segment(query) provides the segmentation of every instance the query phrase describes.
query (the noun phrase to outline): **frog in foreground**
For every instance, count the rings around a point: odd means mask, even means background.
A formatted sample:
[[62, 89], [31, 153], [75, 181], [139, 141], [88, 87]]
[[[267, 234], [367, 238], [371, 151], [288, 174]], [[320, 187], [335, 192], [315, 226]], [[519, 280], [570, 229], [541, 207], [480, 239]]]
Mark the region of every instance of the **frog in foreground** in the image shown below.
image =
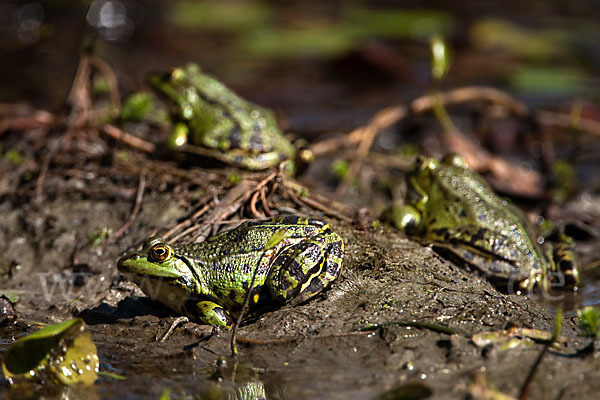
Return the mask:
[[513, 204], [497, 195], [483, 178], [470, 170], [462, 157], [450, 154], [440, 162], [423, 156], [418, 157], [407, 175], [407, 190], [405, 205], [392, 207], [382, 217], [407, 234], [432, 244], [436, 250], [452, 259], [476, 268], [488, 276], [491, 281], [501, 287], [510, 287], [516, 282], [517, 290], [524, 289], [531, 290], [535, 285], [545, 288], [561, 274], [564, 279], [565, 286], [575, 286], [578, 282], [578, 273], [574, 252], [565, 244], [557, 244], [554, 249], [548, 243], [540, 244], [525, 214]]
[[[168, 100], [171, 106], [171, 113], [176, 123], [168, 143], [175, 148], [206, 155], [232, 165], [253, 170], [260, 170], [275, 166], [285, 160], [293, 161], [297, 149], [281, 132], [271, 111], [243, 99], [212, 77], [203, 73], [196, 64], [189, 64], [183, 67], [175, 68], [170, 72], [150, 75], [149, 82], [151, 87]], [[310, 158], [310, 154], [305, 149], [301, 153], [302, 158]]]
[[[141, 250], [128, 253], [118, 261], [118, 270], [139, 286], [145, 294], [197, 322], [227, 329], [232, 328], [234, 320], [240, 313], [256, 270], [256, 275], [249, 302], [249, 314], [258, 313], [263, 309], [290, 303], [297, 304], [309, 300], [327, 288], [341, 274], [344, 243], [339, 235], [333, 232], [324, 220], [295, 216], [286, 216], [268, 220], [245, 222], [235, 228], [212, 237], [201, 243], [181, 245], [164, 243], [159, 237], [151, 237], [146, 240]], [[264, 249], [274, 233], [284, 232], [282, 240], [272, 248]]]

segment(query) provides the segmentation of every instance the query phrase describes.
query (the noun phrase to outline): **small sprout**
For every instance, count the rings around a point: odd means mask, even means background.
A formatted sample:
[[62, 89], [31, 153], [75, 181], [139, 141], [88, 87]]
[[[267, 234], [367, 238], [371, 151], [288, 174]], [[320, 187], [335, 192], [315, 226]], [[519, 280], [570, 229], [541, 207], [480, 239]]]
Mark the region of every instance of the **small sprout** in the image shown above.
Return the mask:
[[451, 58], [448, 47], [446, 43], [440, 35], [434, 35], [430, 41], [430, 46], [432, 54], [432, 75], [433, 79], [437, 82], [441, 81], [447, 72], [450, 66], [451, 62]]
[[235, 184], [241, 182], [242, 178], [240, 174], [236, 172], [231, 172], [227, 177], [227, 179], [230, 183]]
[[121, 113], [121, 117], [123, 120], [137, 122], [144, 120], [154, 108], [154, 100], [150, 93], [144, 92], [136, 92], [128, 97], [125, 102]]
[[88, 232], [88, 240], [92, 247], [96, 247], [109, 237], [113, 233], [111, 228], [105, 226], [92, 231]]
[[96, 94], [105, 94], [109, 93], [109, 89], [110, 90], [108, 81], [104, 76], [100, 75], [96, 75], [93, 80], [92, 83], [92, 91]]
[[121, 150], [114, 152], [114, 156], [115, 160], [123, 162], [129, 162], [133, 161], [132, 157], [130, 152], [126, 150]]
[[305, 187], [298, 187], [296, 191], [296, 194], [301, 197], [309, 197], [310, 195], [310, 191]]
[[552, 166], [552, 170], [555, 183], [553, 190], [553, 197], [554, 201], [560, 204], [565, 202], [569, 197], [578, 191], [579, 187], [579, 183], [576, 175], [575, 168], [573, 164], [563, 160], [556, 160]]
[[336, 177], [340, 180], [342, 180], [347, 174], [349, 169], [349, 165], [347, 161], [338, 159], [335, 159], [331, 164], [331, 168]]
[[171, 393], [171, 389], [169, 388], [164, 388], [162, 393], [159, 399], [162, 400], [169, 400], [170, 398]]
[[577, 324], [579, 328], [583, 331], [584, 336], [594, 338], [600, 336], [600, 310], [592, 306], [587, 306], [577, 312], [578, 319]]
[[6, 160], [13, 164], [17, 165], [23, 163], [25, 159], [25, 158], [22, 153], [15, 149], [10, 149], [6, 152], [5, 156]]

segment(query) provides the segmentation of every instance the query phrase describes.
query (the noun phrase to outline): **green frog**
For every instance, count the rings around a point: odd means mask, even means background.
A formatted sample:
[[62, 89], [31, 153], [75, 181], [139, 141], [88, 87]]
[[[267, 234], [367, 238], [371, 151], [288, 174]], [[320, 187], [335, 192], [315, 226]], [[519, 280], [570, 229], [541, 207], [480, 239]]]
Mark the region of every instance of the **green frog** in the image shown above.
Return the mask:
[[407, 191], [404, 206], [393, 206], [383, 217], [391, 221], [393, 225], [407, 234], [432, 244], [436, 250], [454, 260], [458, 260], [462, 264], [474, 267], [488, 276], [491, 281], [509, 288], [516, 282], [518, 292], [522, 289], [531, 290], [535, 285], [545, 288], [561, 273], [566, 286], [575, 286], [578, 282], [577, 262], [570, 246], [561, 244], [553, 248], [535, 235], [533, 227], [524, 213], [512, 203], [496, 194], [483, 177], [469, 169], [464, 159], [456, 155], [449, 155], [439, 162], [435, 159], [419, 156], [407, 175]]
[[[262, 221], [249, 221], [200, 243], [188, 244], [167, 244], [157, 237], [151, 237], [146, 240], [141, 250], [128, 253], [118, 261], [118, 270], [135, 283], [149, 296], [195, 321], [224, 329], [231, 329], [234, 320], [241, 312], [246, 296], [250, 291], [249, 315], [258, 313], [262, 310], [288, 303], [297, 304], [309, 300], [331, 285], [341, 272], [344, 245], [340, 236], [331, 230], [327, 222], [319, 219], [296, 216], [285, 216]], [[266, 246], [274, 235], [278, 235], [278, 244]]]
[[[183, 67], [175, 68], [170, 72], [150, 75], [149, 82], [151, 87], [168, 100], [171, 106], [171, 113], [176, 123], [172, 133], [167, 142], [171, 147], [207, 155], [232, 165], [253, 170], [260, 170], [275, 166], [285, 160], [291, 160], [295, 157], [296, 148], [281, 132], [271, 111], [243, 99], [214, 78], [202, 72], [196, 64], [189, 64]], [[311, 157], [306, 151], [302, 151], [303, 157]]]

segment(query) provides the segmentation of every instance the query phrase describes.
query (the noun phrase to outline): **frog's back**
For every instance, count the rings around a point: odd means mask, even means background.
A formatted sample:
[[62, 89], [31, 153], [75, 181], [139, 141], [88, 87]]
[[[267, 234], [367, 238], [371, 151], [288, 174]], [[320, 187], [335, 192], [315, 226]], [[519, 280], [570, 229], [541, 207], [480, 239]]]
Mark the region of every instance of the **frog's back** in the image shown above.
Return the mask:
[[[216, 285], [221, 287], [242, 284], [250, 281], [258, 264], [255, 285], [260, 286], [264, 281], [269, 272], [271, 257], [278, 253], [280, 249], [312, 235], [328, 226], [324, 221], [294, 216], [289, 216], [267, 221], [248, 221], [233, 229], [212, 237], [201, 243], [178, 245], [173, 245], [173, 249], [177, 255], [190, 261], [203, 288]], [[286, 229], [286, 236], [272, 249], [266, 252], [264, 248], [274, 233], [281, 229]]]

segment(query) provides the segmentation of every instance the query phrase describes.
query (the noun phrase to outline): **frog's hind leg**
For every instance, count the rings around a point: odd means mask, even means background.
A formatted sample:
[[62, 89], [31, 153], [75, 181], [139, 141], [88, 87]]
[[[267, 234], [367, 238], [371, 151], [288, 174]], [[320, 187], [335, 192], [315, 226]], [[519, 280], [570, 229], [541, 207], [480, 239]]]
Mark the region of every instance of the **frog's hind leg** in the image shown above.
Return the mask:
[[279, 255], [279, 256], [273, 265], [267, 281], [273, 299], [283, 304], [291, 301], [295, 304], [303, 302], [313, 297], [319, 293], [338, 277], [341, 270], [341, 260], [343, 252], [343, 244], [341, 240], [334, 240], [325, 245], [323, 241], [306, 240], [291, 247]]

